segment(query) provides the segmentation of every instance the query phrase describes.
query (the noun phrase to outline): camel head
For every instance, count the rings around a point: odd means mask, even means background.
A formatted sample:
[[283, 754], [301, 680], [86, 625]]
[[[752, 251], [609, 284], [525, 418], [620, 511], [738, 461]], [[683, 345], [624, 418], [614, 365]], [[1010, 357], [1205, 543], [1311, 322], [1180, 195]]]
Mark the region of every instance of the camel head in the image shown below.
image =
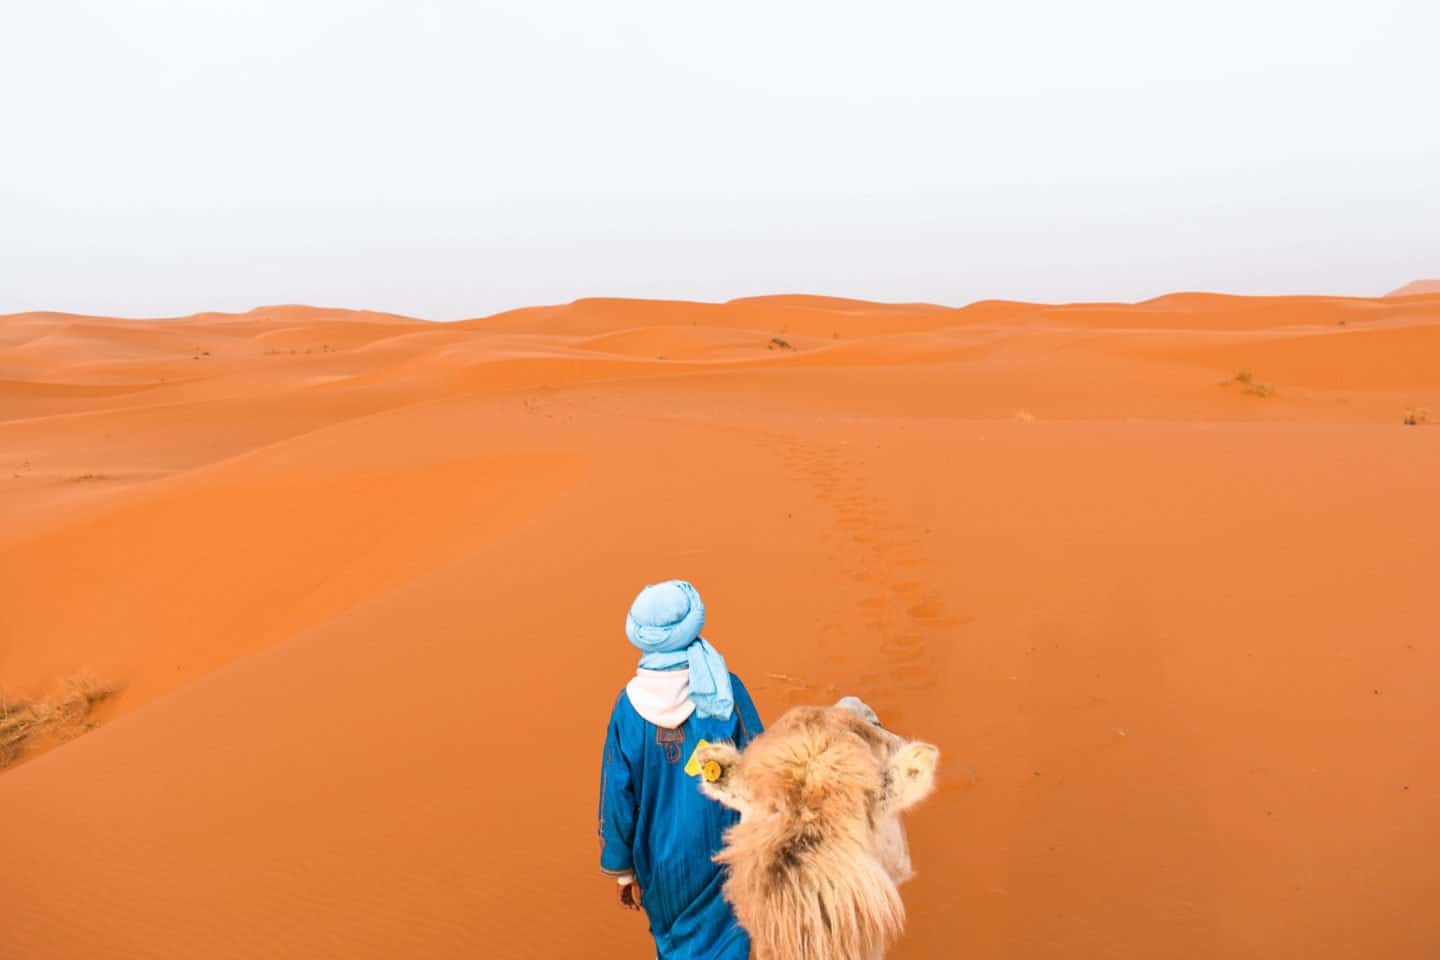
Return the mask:
[[903, 927], [904, 909], [896, 885], [911, 876], [908, 849], [899, 815], [933, 792], [939, 751], [931, 744], [907, 741], [881, 728], [864, 705], [848, 697], [839, 707], [793, 707], [742, 752], [725, 743], [703, 746], [697, 756], [704, 774], [700, 787], [708, 796], [740, 812], [740, 822], [729, 830], [716, 860], [730, 867], [724, 891], [751, 937], [757, 960], [878, 960]]

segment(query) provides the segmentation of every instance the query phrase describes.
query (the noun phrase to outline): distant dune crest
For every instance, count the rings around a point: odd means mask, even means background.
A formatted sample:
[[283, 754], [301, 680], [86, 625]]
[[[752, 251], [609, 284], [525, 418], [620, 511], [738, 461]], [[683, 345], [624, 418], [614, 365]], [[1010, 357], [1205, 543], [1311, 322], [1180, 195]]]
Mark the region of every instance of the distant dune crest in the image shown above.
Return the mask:
[[1440, 278], [1419, 279], [1390, 292], [1387, 296], [1402, 296], [1440, 293]]

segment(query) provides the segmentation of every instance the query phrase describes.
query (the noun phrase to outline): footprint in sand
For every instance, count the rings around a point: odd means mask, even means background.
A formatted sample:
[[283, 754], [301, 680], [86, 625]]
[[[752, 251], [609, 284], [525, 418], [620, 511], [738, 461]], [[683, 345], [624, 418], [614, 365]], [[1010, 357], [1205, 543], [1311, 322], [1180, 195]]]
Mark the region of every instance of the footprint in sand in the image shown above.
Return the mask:
[[924, 565], [923, 546], [912, 525], [889, 521], [879, 500], [868, 492], [858, 471], [848, 464], [843, 451], [826, 448], [815, 442], [786, 437], [781, 443], [783, 463], [814, 491], [816, 500], [828, 505], [834, 517], [831, 555], [838, 568], [856, 584], [856, 621], [880, 640], [869, 648], [881, 652], [885, 673], [867, 672], [856, 679], [882, 703], [889, 691], [909, 692], [933, 688], [938, 672], [937, 646], [945, 642], [933, 633], [958, 621], [946, 618], [944, 602], [924, 581], [898, 575], [902, 569], [909, 570]]

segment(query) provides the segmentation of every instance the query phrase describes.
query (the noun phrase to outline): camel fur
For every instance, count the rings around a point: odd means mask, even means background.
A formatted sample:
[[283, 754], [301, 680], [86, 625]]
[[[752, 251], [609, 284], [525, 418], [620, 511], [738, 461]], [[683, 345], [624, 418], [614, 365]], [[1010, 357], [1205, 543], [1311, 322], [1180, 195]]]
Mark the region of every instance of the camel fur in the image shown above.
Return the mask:
[[714, 859], [730, 868], [723, 892], [752, 938], [755, 960], [879, 960], [904, 928], [905, 912], [896, 885], [911, 876], [908, 847], [898, 815], [933, 792], [939, 751], [933, 744], [907, 741], [885, 730], [852, 707], [794, 707], [740, 753], [730, 744], [706, 745], [697, 756], [701, 764], [715, 762], [701, 786], [707, 795], [740, 812], [741, 820], [725, 834], [725, 845]]

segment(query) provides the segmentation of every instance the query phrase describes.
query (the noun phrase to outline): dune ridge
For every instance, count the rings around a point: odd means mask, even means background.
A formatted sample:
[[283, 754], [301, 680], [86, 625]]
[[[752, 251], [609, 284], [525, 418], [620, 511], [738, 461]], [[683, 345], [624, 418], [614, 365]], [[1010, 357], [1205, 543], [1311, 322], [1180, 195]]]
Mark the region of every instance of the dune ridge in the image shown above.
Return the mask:
[[1387, 296], [1393, 297], [1434, 294], [1440, 294], [1440, 278], [1424, 279], [1413, 281], [1390, 292]]
[[120, 686], [88, 733], [0, 772], [0, 957], [649, 956], [643, 926], [596, 876], [593, 807], [604, 718], [634, 662], [619, 620], [638, 586], [678, 574], [703, 589], [715, 640], [770, 718], [789, 706], [860, 694], [896, 729], [941, 745], [941, 791], [911, 822], [917, 878], [903, 890], [912, 920], [894, 956], [1432, 956], [1440, 943], [1432, 896], [1439, 879], [1436, 673], [1440, 551], [1440, 294], [1393, 297], [1246, 297], [1183, 292], [1136, 304], [879, 304], [798, 294], [709, 303], [590, 299], [441, 324], [388, 314], [296, 306], [143, 321], [34, 312], [0, 317], [0, 694], [32, 701], [79, 671]]

